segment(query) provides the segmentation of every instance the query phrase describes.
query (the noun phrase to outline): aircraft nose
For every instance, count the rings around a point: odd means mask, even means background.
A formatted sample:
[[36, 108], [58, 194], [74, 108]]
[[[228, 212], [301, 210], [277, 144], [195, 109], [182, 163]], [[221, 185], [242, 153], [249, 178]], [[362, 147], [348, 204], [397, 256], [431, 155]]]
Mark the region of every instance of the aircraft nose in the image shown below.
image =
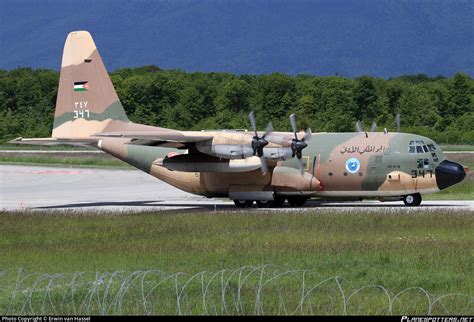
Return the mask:
[[444, 160], [435, 168], [436, 180], [439, 189], [441, 190], [460, 182], [465, 178], [466, 174], [464, 167], [458, 163], [448, 160]]

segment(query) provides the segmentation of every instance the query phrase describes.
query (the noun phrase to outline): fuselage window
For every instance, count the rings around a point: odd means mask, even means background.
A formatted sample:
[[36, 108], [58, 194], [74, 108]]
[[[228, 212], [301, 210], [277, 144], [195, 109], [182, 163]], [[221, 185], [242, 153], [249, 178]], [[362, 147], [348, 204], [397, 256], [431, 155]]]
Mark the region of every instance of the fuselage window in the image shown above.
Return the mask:
[[422, 159], [417, 159], [417, 167], [419, 168], [423, 168], [424, 162], [424, 160]]

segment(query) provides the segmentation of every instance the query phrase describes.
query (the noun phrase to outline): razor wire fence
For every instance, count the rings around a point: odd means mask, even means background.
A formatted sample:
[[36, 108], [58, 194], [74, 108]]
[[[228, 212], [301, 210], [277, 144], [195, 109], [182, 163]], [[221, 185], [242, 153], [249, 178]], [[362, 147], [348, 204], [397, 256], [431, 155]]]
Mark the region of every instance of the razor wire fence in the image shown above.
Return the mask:
[[54, 274], [28, 273], [24, 269], [0, 271], [0, 314], [11, 315], [65, 315], [254, 315], [362, 315], [366, 314], [391, 315], [474, 315], [474, 296], [456, 293], [435, 295], [420, 287], [407, 288], [395, 293], [380, 285], [369, 285], [359, 288], [353, 288], [339, 277], [324, 277], [311, 270], [292, 270], [272, 265], [246, 266], [235, 269], [225, 269], [215, 272], [204, 271], [192, 274], [182, 272], [170, 273], [158, 270], [147, 270], [131, 272], [120, 271], [110, 272], [77, 272], [73, 274]]

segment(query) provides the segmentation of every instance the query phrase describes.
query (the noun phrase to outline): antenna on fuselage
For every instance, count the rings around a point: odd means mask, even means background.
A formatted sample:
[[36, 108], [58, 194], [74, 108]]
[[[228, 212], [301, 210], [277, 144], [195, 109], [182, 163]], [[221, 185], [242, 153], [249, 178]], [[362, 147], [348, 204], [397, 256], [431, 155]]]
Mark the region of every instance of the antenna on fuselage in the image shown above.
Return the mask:
[[375, 121], [374, 120], [371, 126], [370, 132], [376, 132], [377, 128], [377, 125]]
[[400, 132], [400, 113], [397, 113], [395, 117], [395, 121], [397, 128], [397, 132]]
[[359, 132], [363, 132], [363, 129], [361, 121], [358, 120], [355, 125], [356, 131]]

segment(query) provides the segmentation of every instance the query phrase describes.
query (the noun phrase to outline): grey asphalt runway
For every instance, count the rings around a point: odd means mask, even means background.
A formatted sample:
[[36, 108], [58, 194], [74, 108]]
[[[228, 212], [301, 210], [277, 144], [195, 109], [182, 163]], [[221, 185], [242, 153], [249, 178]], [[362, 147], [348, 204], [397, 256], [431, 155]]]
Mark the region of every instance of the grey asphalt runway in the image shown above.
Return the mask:
[[[126, 211], [188, 209], [235, 210], [233, 202], [227, 199], [206, 198], [186, 193], [171, 186], [147, 174], [137, 170], [127, 170], [84, 168], [67, 168], [32, 166], [0, 165], [0, 210], [47, 209], [95, 210]], [[402, 201], [388, 202], [371, 201], [353, 202], [330, 202], [312, 201], [307, 203], [305, 208], [296, 208], [301, 210], [306, 209], [339, 209], [343, 211], [354, 209], [376, 211], [390, 211], [394, 209], [418, 212], [430, 209], [448, 208], [454, 210], [469, 210], [474, 212], [474, 201], [423, 201], [422, 206], [410, 208], [404, 206]], [[281, 211], [294, 209], [287, 206], [274, 210]]]

